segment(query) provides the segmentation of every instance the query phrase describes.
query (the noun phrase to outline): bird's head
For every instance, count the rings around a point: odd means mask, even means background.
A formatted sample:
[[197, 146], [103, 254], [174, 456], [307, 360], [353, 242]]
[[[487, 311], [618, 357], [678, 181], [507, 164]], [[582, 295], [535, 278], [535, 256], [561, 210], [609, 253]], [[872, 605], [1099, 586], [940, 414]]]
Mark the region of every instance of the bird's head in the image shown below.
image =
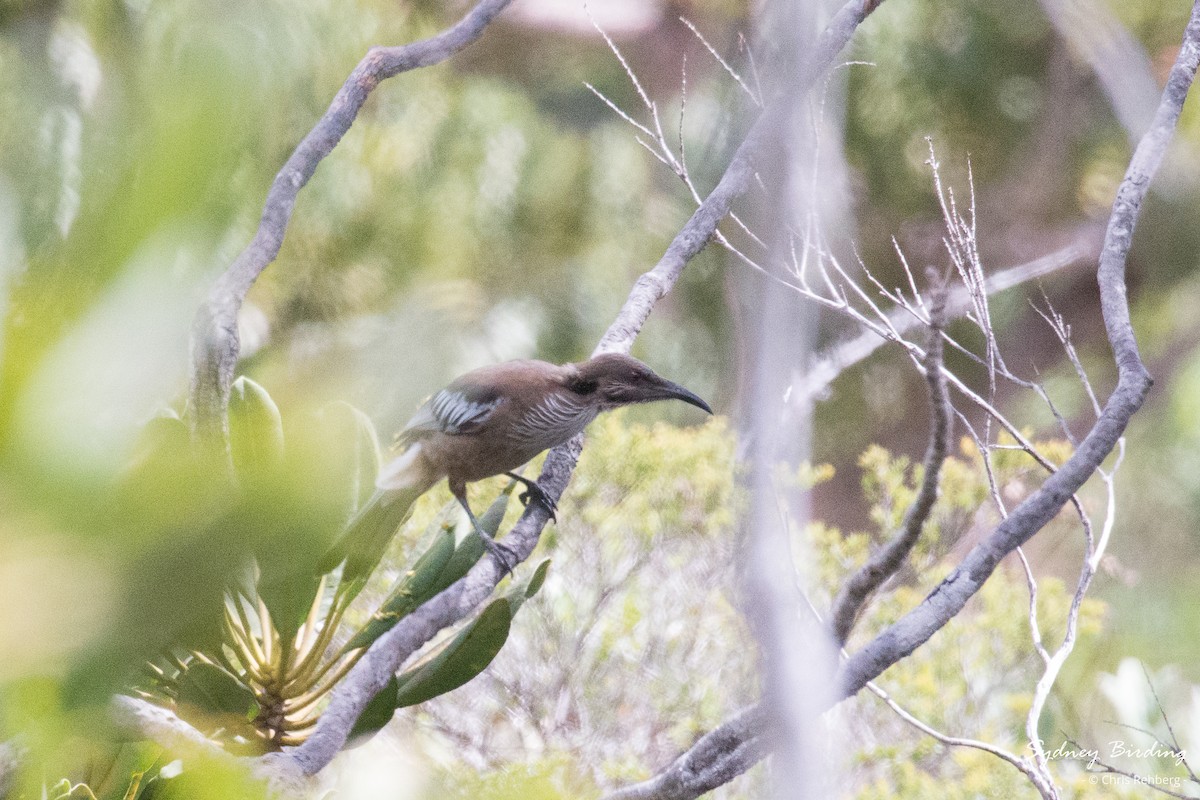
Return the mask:
[[605, 353], [578, 364], [578, 387], [589, 395], [593, 392], [603, 407], [612, 408], [631, 404], [670, 399], [678, 399], [702, 409], [711, 414], [712, 410], [704, 400], [689, 390], [658, 375], [645, 364], [630, 356], [619, 353]]

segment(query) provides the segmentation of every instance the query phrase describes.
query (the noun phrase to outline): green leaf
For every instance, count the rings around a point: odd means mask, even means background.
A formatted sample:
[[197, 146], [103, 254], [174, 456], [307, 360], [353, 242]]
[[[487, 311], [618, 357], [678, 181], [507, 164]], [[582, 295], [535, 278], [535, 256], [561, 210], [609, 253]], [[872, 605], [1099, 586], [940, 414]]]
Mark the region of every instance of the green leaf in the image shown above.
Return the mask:
[[325, 426], [327, 436], [336, 437], [330, 441], [331, 449], [337, 451], [336, 471], [339, 481], [343, 481], [353, 511], [360, 509], [372, 498], [375, 490], [375, 482], [382, 463], [381, 452], [375, 427], [367, 415], [348, 403], [339, 401], [323, 408], [319, 415]]
[[398, 689], [398, 680], [394, 674], [385, 687], [378, 692], [366, 706], [355, 722], [348, 735], [348, 742], [347, 749], [363, 743], [389, 723], [398, 707], [396, 702]]
[[525, 595], [526, 599], [531, 598], [538, 592], [544, 583], [550, 564], [550, 559], [544, 559], [538, 566], [526, 586]]
[[181, 715], [191, 723], [196, 716], [191, 710], [198, 712], [201, 720], [220, 727], [233, 727], [252, 719], [259, 711], [259, 705], [253, 692], [237, 677], [217, 666], [203, 662], [192, 662], [178, 680], [178, 700]]
[[140, 431], [131, 461], [135, 465], [147, 459], [153, 458], [163, 452], [173, 454], [187, 445], [190, 440], [190, 432], [186, 423], [172, 410], [168, 409], [161, 414], [148, 420]]
[[515, 615], [525, 600], [534, 596], [543, 584], [550, 565], [550, 559], [544, 559], [536, 568], [528, 580], [518, 585], [506, 595], [511, 607], [511, 615]]
[[277, 468], [282, 463], [284, 443], [282, 420], [279, 409], [263, 387], [245, 376], [241, 376], [233, 383], [229, 405], [229, 422], [231, 451], [233, 462], [239, 476], [250, 477], [266, 474]]
[[427, 661], [401, 674], [398, 679], [397, 707], [411, 706], [458, 688], [475, 677], [487, 667], [506, 642], [512, 618], [510, 603], [507, 598], [497, 598], [450, 642]]
[[436, 535], [434, 541], [402, 578], [393, 591], [363, 629], [358, 632], [345, 646], [346, 651], [368, 646], [396, 624], [399, 620], [413, 611], [432, 596], [431, 589], [437, 585], [440, 575], [455, 552], [453, 530], [444, 527]]

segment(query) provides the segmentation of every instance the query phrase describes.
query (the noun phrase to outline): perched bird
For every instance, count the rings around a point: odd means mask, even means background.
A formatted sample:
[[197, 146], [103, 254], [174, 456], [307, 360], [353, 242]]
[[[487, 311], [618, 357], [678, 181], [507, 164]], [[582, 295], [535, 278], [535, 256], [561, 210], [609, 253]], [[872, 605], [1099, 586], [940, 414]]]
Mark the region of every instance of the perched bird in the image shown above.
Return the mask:
[[354, 517], [319, 566], [325, 572], [346, 561], [343, 576], [359, 577], [378, 559], [417, 498], [442, 479], [447, 479], [452, 495], [459, 501], [486, 547], [507, 572], [517, 563], [514, 552], [492, 540], [482, 529], [467, 500], [465, 484], [504, 474], [524, 484], [528, 489], [520, 499], [541, 502], [553, 516], [555, 505], [537, 483], [512, 472], [540, 453], [565, 442], [584, 429], [600, 412], [631, 404], [676, 398], [711, 413], [710, 407], [694, 393], [657, 375], [644, 363], [621, 353], [606, 353], [577, 364], [556, 365], [536, 360], [513, 361], [477, 369], [462, 375], [423, 404], [397, 438], [402, 451], [379, 471], [375, 494]]

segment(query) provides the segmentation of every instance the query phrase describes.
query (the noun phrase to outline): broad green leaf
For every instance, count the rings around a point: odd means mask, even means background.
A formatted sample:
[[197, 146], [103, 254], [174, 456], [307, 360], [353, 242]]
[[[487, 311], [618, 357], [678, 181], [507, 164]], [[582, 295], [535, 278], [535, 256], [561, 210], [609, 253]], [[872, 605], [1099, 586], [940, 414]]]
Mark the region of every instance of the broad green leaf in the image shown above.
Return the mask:
[[365, 742], [368, 738], [376, 733], [389, 723], [397, 708], [398, 679], [394, 674], [382, 690], [373, 697], [356, 721], [348, 736], [349, 748]]
[[263, 387], [244, 375], [233, 382], [229, 405], [230, 446], [233, 462], [239, 476], [246, 478], [263, 475], [278, 467], [282, 461], [284, 444], [282, 420], [279, 409]]
[[346, 644], [345, 651], [368, 646], [431, 596], [430, 589], [436, 585], [440, 575], [455, 552], [453, 530], [444, 527], [436, 536], [433, 542], [401, 579], [391, 594], [363, 629]]
[[418, 496], [414, 491], [398, 497], [385, 497], [385, 493], [378, 490], [352, 518], [334, 543], [318, 563], [318, 573], [332, 572], [343, 560], [342, 582], [349, 585], [364, 581], [378, 565], [401, 524], [405, 523]]
[[191, 709], [198, 712], [201, 720], [227, 727], [246, 722], [254, 717], [260, 709], [254, 693], [235, 676], [215, 665], [202, 662], [193, 662], [178, 680], [178, 700], [181, 716], [190, 721], [197, 715], [190, 714]]
[[321, 409], [319, 416], [325, 427], [325, 435], [331, 438], [329, 442], [337, 457], [331, 471], [336, 473], [336, 478], [346, 492], [352, 511], [364, 507], [374, 494], [376, 480], [381, 464], [381, 453], [375, 426], [367, 415], [347, 402], [337, 402]]
[[462, 686], [485, 669], [504, 645], [510, 628], [512, 614], [508, 598], [497, 598], [449, 643], [424, 663], [401, 674], [398, 679], [397, 708], [414, 705]]
[[[397, 707], [413, 705], [457, 688], [475, 677], [488, 666], [505, 643], [513, 618], [525, 600], [535, 595], [544, 583], [551, 561], [547, 559], [539, 564], [529, 579], [502, 598], [495, 600], [448, 644], [430, 657], [427, 661], [400, 675], [397, 696]], [[478, 537], [469, 537], [477, 543]]]

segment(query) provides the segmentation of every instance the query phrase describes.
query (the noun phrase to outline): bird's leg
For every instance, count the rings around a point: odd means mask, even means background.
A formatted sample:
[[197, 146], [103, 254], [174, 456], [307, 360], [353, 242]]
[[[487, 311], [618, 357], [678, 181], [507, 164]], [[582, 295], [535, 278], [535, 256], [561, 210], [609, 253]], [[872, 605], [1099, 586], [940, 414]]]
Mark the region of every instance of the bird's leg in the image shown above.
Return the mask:
[[536, 481], [528, 479], [514, 472], [506, 472], [505, 475], [521, 483], [526, 487], [526, 491], [519, 495], [519, 499], [526, 507], [531, 499], [544, 507], [548, 513], [551, 520], [556, 522], [556, 516], [557, 506], [555, 502], [549, 495]]
[[451, 486], [452, 493], [465, 511], [476, 533], [479, 537], [485, 549], [490, 553], [500, 566], [508, 575], [512, 576], [514, 567], [518, 564], [520, 559], [512, 549], [494, 540], [482, 527], [479, 521], [470, 508], [466, 498], [465, 487], [459, 487]]

